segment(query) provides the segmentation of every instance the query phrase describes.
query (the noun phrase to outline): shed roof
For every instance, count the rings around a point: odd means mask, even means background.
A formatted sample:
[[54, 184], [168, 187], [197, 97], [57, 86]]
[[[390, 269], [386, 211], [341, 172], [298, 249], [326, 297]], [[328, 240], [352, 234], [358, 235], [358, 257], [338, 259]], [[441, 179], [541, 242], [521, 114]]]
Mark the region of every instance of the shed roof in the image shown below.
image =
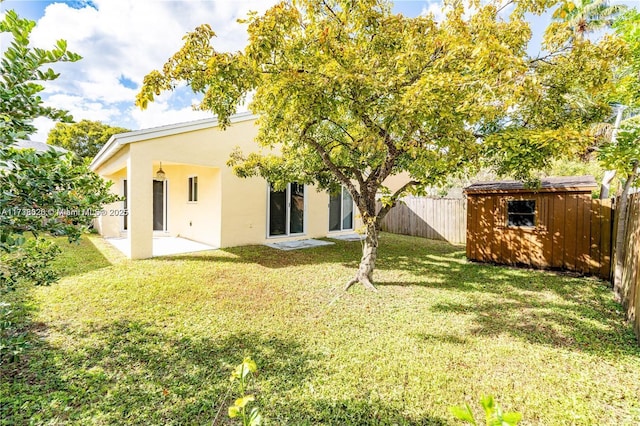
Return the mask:
[[526, 188], [523, 182], [512, 180], [508, 180], [484, 182], [479, 182], [471, 185], [465, 188], [465, 193], [498, 193], [521, 192], [589, 192], [597, 188], [598, 186], [593, 176], [587, 175], [585, 176], [574, 176], [552, 177], [542, 178], [540, 187], [536, 188]]

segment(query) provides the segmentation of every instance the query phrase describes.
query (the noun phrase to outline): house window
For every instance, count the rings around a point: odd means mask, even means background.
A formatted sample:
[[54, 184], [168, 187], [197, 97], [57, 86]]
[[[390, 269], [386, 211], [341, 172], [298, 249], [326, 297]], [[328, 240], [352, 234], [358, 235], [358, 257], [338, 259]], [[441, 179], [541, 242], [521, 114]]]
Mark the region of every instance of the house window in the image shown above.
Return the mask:
[[351, 195], [346, 188], [342, 187], [339, 191], [330, 194], [329, 209], [329, 231], [334, 231], [353, 230], [353, 200]]
[[507, 203], [507, 225], [515, 227], [535, 227], [535, 215], [536, 205], [535, 200], [509, 200]]
[[305, 189], [304, 185], [296, 183], [290, 183], [284, 190], [278, 191], [274, 190], [273, 186], [269, 185], [268, 237], [292, 235], [304, 233], [305, 229], [304, 225], [305, 213]]
[[198, 200], [198, 180], [197, 176], [193, 176], [188, 178], [188, 201], [191, 202], [197, 202]]

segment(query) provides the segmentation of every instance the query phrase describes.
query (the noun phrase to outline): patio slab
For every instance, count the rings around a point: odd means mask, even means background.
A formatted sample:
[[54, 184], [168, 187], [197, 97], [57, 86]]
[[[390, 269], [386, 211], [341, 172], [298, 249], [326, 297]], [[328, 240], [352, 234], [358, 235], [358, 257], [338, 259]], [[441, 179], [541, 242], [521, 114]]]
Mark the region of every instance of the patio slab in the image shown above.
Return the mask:
[[366, 237], [365, 235], [356, 233], [351, 233], [347, 234], [333, 235], [328, 235], [327, 238], [344, 241], [361, 241], [365, 239]]
[[[196, 252], [216, 249], [216, 247], [179, 237], [153, 237], [153, 257], [171, 255], [183, 254]], [[127, 238], [105, 238], [106, 241], [127, 256], [129, 256], [129, 243]]]
[[310, 239], [306, 239], [304, 240], [291, 241], [268, 243], [264, 245], [272, 248], [286, 251], [300, 249], [331, 245], [335, 243], [320, 240]]

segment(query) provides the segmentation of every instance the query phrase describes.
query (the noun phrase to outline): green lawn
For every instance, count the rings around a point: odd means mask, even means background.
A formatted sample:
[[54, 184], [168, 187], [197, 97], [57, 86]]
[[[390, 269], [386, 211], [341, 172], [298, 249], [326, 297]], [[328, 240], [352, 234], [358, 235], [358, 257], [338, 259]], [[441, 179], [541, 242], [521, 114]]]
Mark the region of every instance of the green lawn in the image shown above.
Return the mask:
[[467, 263], [463, 248], [429, 240], [383, 234], [376, 280], [380, 291], [372, 294], [357, 286], [345, 294], [341, 289], [356, 268], [361, 244], [341, 241], [332, 246], [288, 252], [256, 246], [129, 262], [98, 237], [90, 237], [77, 247], [64, 244], [65, 252], [59, 263], [64, 275], [58, 284], [29, 291], [30, 327], [38, 341], [28, 357], [0, 370], [0, 423], [9, 424], [211, 424], [218, 409], [222, 408], [217, 424], [226, 424], [230, 370], [246, 355], [252, 355], [259, 367], [254, 390], [269, 424], [457, 424], [448, 411], [449, 405], [476, 404], [482, 395], [493, 394], [505, 410], [522, 412], [525, 424], [638, 424], [640, 420], [640, 349], [605, 283], [594, 279]]

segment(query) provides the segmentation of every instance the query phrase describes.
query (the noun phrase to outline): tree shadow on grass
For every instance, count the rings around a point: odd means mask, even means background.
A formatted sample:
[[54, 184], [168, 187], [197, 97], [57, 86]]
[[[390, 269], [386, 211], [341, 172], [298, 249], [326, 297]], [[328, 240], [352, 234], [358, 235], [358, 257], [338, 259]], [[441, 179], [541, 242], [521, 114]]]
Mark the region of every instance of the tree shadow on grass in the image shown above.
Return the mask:
[[604, 307], [572, 305], [563, 302], [538, 304], [534, 301], [518, 301], [519, 297], [504, 295], [504, 300], [495, 302], [483, 301], [476, 303], [447, 303], [433, 305], [433, 311], [470, 316], [474, 325], [470, 331], [473, 335], [484, 336], [495, 336], [507, 334], [531, 343], [587, 352], [603, 357], [614, 359], [622, 355], [640, 357], [640, 349], [635, 343], [635, 337], [631, 328], [626, 325], [620, 315]]
[[[328, 374], [318, 370], [318, 355], [307, 350], [296, 340], [250, 332], [227, 334], [219, 338], [183, 336], [175, 333], [168, 333], [150, 323], [125, 320], [119, 320], [109, 324], [77, 330], [64, 330], [66, 343], [63, 349], [42, 339], [37, 342], [30, 355], [15, 364], [0, 366], [0, 417], [10, 424], [46, 423], [157, 424], [236, 424], [227, 417], [228, 406], [240, 395], [229, 379], [232, 369], [248, 354], [256, 361], [258, 368], [254, 383], [248, 390], [255, 395], [264, 415], [276, 424], [404, 425], [413, 424], [446, 424], [443, 420], [435, 418], [414, 419], [404, 415], [401, 407], [392, 407], [381, 401], [359, 401], [355, 399], [339, 399], [333, 400], [288, 398], [302, 393], [317, 374]], [[41, 336], [47, 335], [46, 324], [32, 324], [32, 331]]]
[[[89, 329], [81, 333], [66, 332], [77, 343], [64, 350], [52, 346], [41, 340], [33, 349], [31, 355], [20, 362], [0, 369], [0, 376], [9, 386], [10, 393], [1, 399], [2, 417], [14, 425], [32, 422], [95, 422], [113, 424], [210, 424], [220, 408], [220, 424], [226, 424], [228, 406], [238, 395], [229, 379], [232, 368], [241, 362], [244, 356], [250, 355], [259, 366], [256, 383], [261, 383], [260, 377], [268, 377], [268, 383], [282, 393], [304, 384], [306, 378], [313, 374], [312, 361], [315, 357], [294, 340], [264, 336], [256, 333], [230, 334], [218, 339], [189, 337], [166, 333], [151, 324], [122, 320], [108, 325]], [[43, 325], [34, 325], [39, 333], [43, 332]], [[261, 389], [253, 389], [260, 396]]]
[[426, 416], [417, 418], [407, 415], [402, 411], [408, 407], [391, 406], [378, 400], [347, 398], [317, 399], [308, 401], [303, 405], [282, 407], [295, 412], [303, 413], [304, 417], [295, 419], [279, 418], [273, 419], [278, 424], [293, 424], [301, 426], [322, 425], [341, 425], [349, 426], [372, 425], [380, 426], [387, 425], [406, 426], [404, 425], [445, 426], [450, 424], [447, 420], [433, 416]]
[[471, 333], [480, 336], [495, 336], [507, 334], [531, 343], [547, 345], [596, 354], [605, 357], [614, 358], [621, 355], [640, 356], [640, 351], [631, 327], [626, 324], [620, 307], [613, 299], [608, 283], [594, 278], [580, 278], [570, 274], [467, 262], [454, 253], [437, 255], [429, 254], [411, 259], [383, 259], [379, 270], [398, 268], [411, 272], [411, 280], [402, 281], [376, 282], [381, 288], [397, 286], [444, 290], [452, 293], [451, 301], [437, 303], [430, 308], [434, 311], [464, 316], [472, 320]]
[[[275, 269], [306, 265], [333, 264], [350, 268], [357, 268], [362, 254], [361, 241], [346, 241], [325, 239], [335, 244], [301, 249], [284, 251], [261, 245], [255, 245], [227, 248], [214, 251], [168, 256], [154, 259], [170, 262], [175, 261], [195, 261], [229, 263], [254, 263], [270, 269]], [[460, 246], [453, 246], [443, 241], [439, 241], [382, 233], [380, 238], [379, 259], [383, 268], [386, 264], [409, 270], [415, 269], [417, 256], [422, 256], [427, 254], [464, 256], [464, 248]]]
[[58, 256], [54, 262], [54, 266], [61, 277], [65, 277], [77, 275], [112, 266], [112, 264], [104, 255], [100, 249], [96, 247], [93, 241], [86, 236], [82, 236], [84, 237], [76, 243], [69, 243], [65, 238], [57, 238], [56, 242], [63, 252]]
[[[607, 283], [596, 279], [580, 278], [566, 274], [469, 262], [465, 260], [463, 247], [450, 245], [444, 242], [382, 233], [375, 282], [380, 289], [400, 287], [451, 292], [451, 300], [432, 306], [433, 311], [469, 316], [475, 326], [471, 333], [484, 336], [509, 334], [525, 341], [587, 352], [609, 357], [624, 354], [634, 356], [640, 356], [631, 328], [625, 324], [622, 312], [614, 301]], [[185, 256], [180, 258], [239, 263], [255, 263], [270, 268], [282, 268], [318, 264], [356, 269], [361, 253], [360, 242], [336, 241], [336, 245], [284, 252], [261, 246], [238, 247], [224, 250], [224, 255], [204, 254], [199, 257]]]
[[153, 260], [172, 261], [196, 261], [225, 263], [256, 264], [271, 269], [287, 268], [293, 266], [320, 264], [343, 264], [346, 259], [354, 259], [348, 263], [356, 267], [361, 255], [361, 250], [359, 242], [352, 242], [336, 241], [334, 245], [323, 246], [284, 251], [266, 246], [256, 245], [244, 246], [221, 249], [215, 251], [167, 256]]

